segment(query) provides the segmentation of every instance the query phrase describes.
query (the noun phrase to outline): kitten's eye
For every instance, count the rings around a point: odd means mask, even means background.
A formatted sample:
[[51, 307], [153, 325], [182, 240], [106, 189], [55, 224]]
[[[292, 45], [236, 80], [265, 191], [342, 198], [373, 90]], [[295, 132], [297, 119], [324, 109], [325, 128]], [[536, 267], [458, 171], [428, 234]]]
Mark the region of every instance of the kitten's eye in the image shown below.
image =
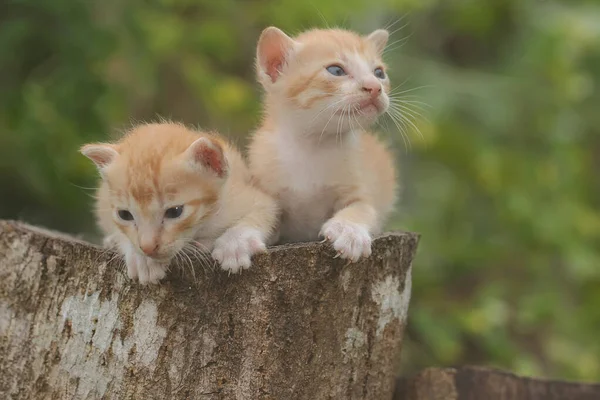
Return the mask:
[[385, 79], [386, 76], [385, 73], [382, 68], [377, 68], [374, 70], [374, 74], [377, 78], [381, 79]]
[[134, 220], [134, 218], [132, 214], [127, 210], [118, 210], [118, 214], [119, 218], [125, 221], [130, 221]]
[[172, 207], [166, 210], [165, 214], [165, 218], [171, 219], [175, 219], [180, 217], [182, 215], [184, 207], [183, 205], [180, 206]]
[[326, 69], [329, 73], [335, 76], [342, 76], [346, 75], [346, 73], [344, 69], [341, 66], [337, 65], [330, 65], [332, 66], [328, 66]]

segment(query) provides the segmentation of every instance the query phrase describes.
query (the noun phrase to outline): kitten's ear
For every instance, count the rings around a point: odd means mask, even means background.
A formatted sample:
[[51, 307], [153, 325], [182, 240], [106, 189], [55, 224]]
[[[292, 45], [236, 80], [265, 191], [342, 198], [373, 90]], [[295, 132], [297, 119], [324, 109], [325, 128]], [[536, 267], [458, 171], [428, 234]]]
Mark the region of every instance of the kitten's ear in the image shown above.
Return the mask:
[[260, 79], [268, 75], [271, 82], [275, 82], [281, 74], [282, 69], [295, 46], [295, 41], [288, 36], [282, 31], [275, 27], [268, 27], [262, 32], [257, 45], [257, 66]]
[[88, 144], [81, 147], [80, 152], [89, 159], [94, 162], [99, 171], [101, 171], [116, 159], [119, 154], [115, 146], [110, 144], [97, 143], [99, 144]]
[[217, 141], [206, 137], [201, 137], [192, 143], [186, 151], [185, 156], [194, 169], [200, 169], [213, 174], [220, 178], [226, 177], [228, 172], [228, 165], [223, 148]]
[[379, 54], [382, 54], [387, 44], [389, 38], [389, 34], [387, 30], [382, 29], [378, 29], [373, 32], [367, 36], [367, 40], [374, 44]]

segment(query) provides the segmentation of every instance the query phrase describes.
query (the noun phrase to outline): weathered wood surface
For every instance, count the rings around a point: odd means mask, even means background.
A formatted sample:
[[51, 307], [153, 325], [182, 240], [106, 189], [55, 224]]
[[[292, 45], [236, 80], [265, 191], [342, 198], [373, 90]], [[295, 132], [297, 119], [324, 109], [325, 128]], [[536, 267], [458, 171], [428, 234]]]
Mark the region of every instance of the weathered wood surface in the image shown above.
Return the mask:
[[318, 243], [276, 247], [255, 258], [252, 267], [241, 275], [229, 276], [221, 270], [205, 273], [198, 269], [196, 281], [179, 272], [171, 272], [166, 282], [158, 286], [142, 287], [131, 283], [111, 258], [96, 247], [18, 223], [0, 221], [0, 398], [23, 399], [307, 399], [388, 399], [392, 397], [395, 373], [411, 291], [411, 265], [419, 237], [409, 233], [388, 234], [374, 240], [372, 257], [353, 265], [336, 258], [330, 246]]
[[400, 379], [397, 386], [394, 400], [600, 400], [600, 384], [588, 384], [521, 377], [511, 373], [503, 371], [478, 367], [463, 367], [461, 368], [433, 368], [427, 369], [414, 376]]

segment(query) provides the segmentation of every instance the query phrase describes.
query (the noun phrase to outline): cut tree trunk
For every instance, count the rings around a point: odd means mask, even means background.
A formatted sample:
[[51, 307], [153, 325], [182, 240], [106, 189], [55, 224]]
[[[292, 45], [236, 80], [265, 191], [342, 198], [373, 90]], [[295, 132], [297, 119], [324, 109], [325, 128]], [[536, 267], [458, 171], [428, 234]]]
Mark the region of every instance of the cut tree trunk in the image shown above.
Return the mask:
[[463, 367], [459, 368], [429, 368], [411, 377], [398, 380], [398, 384], [394, 399], [399, 400], [596, 400], [600, 399], [600, 384], [589, 384], [522, 377], [503, 371], [478, 367]]
[[198, 265], [194, 275], [175, 269], [161, 285], [142, 287], [128, 280], [120, 263], [97, 247], [68, 237], [15, 222], [0, 222], [0, 398], [23, 399], [311, 399], [391, 399], [411, 290], [411, 263], [417, 247], [418, 236], [410, 233], [387, 234], [374, 240], [372, 257], [354, 264], [335, 258], [330, 245], [314, 243], [274, 247], [265, 254], [255, 257], [251, 268], [240, 275], [229, 276], [221, 270], [205, 271]]

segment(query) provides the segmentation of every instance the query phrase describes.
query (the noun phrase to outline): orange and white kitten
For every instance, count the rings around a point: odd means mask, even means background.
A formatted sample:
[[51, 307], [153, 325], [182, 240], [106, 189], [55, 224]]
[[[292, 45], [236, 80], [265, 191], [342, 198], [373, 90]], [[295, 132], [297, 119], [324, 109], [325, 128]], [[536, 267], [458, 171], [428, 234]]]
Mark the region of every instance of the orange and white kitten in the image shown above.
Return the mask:
[[341, 257], [354, 261], [371, 254], [371, 235], [380, 231], [396, 200], [396, 174], [392, 156], [381, 142], [364, 130], [388, 109], [390, 86], [382, 56], [389, 37], [387, 30], [377, 30], [365, 37], [346, 30], [309, 30], [292, 39], [276, 27], [269, 27], [262, 32], [257, 49], [257, 76], [265, 90], [265, 113], [263, 125], [254, 135], [249, 151], [250, 170], [261, 188], [276, 198], [282, 210], [279, 232], [279, 242], [313, 241], [321, 236], [330, 241]]
[[170, 261], [178, 254], [185, 251], [198, 252], [193, 246], [199, 246], [205, 250], [212, 250], [212, 255], [224, 269], [235, 273], [241, 269], [250, 267], [252, 255], [265, 250], [265, 244], [277, 220], [277, 206], [274, 200], [251, 184], [251, 176], [239, 152], [218, 136], [190, 130], [176, 122], [138, 125], [116, 143], [86, 144], [80, 151], [95, 163], [102, 178], [97, 197], [96, 212], [99, 225], [106, 235], [104, 244], [116, 247], [124, 255], [129, 277], [143, 284], [156, 283], [164, 277]]

